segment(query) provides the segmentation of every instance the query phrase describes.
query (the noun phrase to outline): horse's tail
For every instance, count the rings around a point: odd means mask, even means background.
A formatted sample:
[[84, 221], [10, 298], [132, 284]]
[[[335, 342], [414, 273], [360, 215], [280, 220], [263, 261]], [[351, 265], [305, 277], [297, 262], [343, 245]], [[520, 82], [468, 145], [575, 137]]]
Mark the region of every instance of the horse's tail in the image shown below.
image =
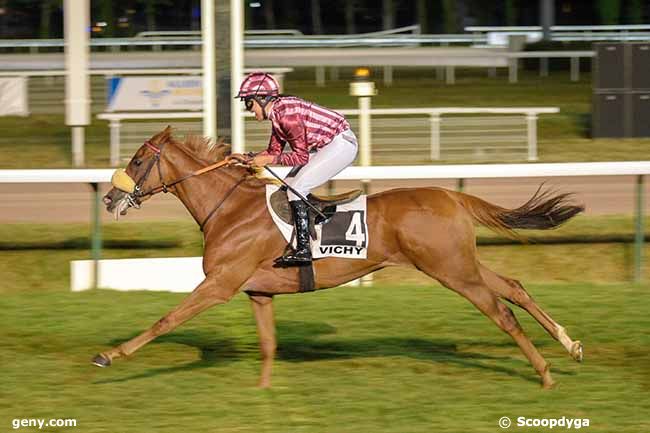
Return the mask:
[[572, 193], [556, 193], [550, 190], [542, 191], [542, 184], [535, 193], [526, 203], [515, 209], [506, 209], [490, 203], [472, 195], [457, 193], [460, 203], [471, 215], [476, 222], [508, 237], [520, 240], [526, 240], [523, 236], [515, 232], [514, 229], [552, 229], [561, 225], [579, 213], [584, 211], [584, 206], [571, 203]]

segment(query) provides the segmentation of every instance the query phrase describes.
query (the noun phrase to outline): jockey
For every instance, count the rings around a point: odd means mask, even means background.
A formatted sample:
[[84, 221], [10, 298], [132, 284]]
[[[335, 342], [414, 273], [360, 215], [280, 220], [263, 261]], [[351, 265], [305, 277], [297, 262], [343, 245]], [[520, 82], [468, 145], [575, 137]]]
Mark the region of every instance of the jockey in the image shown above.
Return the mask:
[[[268, 73], [257, 72], [249, 74], [243, 81], [236, 97], [244, 102], [247, 111], [253, 112], [258, 121], [269, 120], [272, 126], [270, 140], [267, 149], [252, 156], [234, 154], [230, 158], [258, 167], [273, 164], [294, 167], [284, 181], [303, 197], [307, 197], [311, 190], [323, 184], [354, 162], [357, 155], [358, 146], [356, 137], [350, 128], [348, 121], [339, 113], [296, 97], [280, 95], [277, 81]], [[284, 265], [299, 265], [311, 262], [311, 254], [309, 242], [309, 230], [308, 207], [297, 194], [289, 190], [287, 194], [293, 217], [297, 245], [295, 251], [287, 251], [277, 261]], [[288, 153], [282, 153], [287, 142], [292, 150]]]

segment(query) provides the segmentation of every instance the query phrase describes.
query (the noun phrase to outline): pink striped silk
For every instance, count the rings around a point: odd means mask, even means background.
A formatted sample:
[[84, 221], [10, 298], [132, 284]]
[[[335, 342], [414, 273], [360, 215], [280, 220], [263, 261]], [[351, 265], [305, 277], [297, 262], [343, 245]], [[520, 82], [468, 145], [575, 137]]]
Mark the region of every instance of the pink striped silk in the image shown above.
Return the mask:
[[[274, 163], [287, 166], [303, 165], [309, 161], [309, 150], [321, 148], [331, 142], [334, 137], [351, 128], [344, 116], [334, 111], [296, 97], [279, 97], [274, 103], [269, 116], [272, 126], [271, 136], [268, 147], [262, 154], [275, 156]], [[282, 153], [287, 142], [292, 149], [291, 153]]]

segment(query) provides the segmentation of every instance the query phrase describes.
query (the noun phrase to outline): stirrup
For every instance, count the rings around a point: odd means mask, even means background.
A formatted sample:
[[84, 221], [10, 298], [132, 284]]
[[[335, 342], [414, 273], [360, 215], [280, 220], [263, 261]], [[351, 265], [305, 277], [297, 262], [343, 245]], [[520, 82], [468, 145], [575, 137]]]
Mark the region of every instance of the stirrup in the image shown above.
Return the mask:
[[298, 265], [306, 265], [312, 262], [311, 253], [307, 250], [303, 252], [299, 251], [288, 250], [281, 256], [275, 259], [275, 263], [287, 266]]

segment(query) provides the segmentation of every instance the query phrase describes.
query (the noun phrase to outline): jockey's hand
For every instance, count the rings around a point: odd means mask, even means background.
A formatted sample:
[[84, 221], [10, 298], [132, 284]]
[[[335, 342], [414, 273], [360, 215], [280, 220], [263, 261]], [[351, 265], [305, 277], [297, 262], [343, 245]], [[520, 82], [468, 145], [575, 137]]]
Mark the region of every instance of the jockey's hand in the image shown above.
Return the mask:
[[239, 153], [234, 153], [227, 156], [226, 159], [229, 165], [240, 164], [246, 165], [250, 165], [251, 161], [252, 161], [252, 157], [248, 155]]
[[250, 164], [256, 167], [263, 167], [266, 165], [273, 163], [275, 156], [271, 155], [267, 155], [257, 154], [250, 162]]

